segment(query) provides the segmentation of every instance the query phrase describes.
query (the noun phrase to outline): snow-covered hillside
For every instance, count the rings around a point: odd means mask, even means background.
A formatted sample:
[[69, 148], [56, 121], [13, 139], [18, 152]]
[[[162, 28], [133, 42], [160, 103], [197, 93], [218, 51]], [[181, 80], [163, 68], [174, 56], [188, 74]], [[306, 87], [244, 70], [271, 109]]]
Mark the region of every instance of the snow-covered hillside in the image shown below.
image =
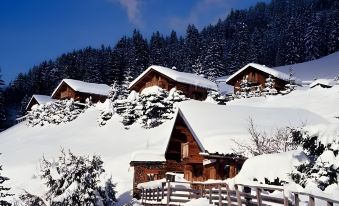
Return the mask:
[[282, 66], [273, 68], [286, 73], [289, 73], [289, 69], [292, 68], [294, 73], [297, 78], [302, 80], [305, 81], [311, 81], [315, 79], [321, 78], [332, 79], [339, 74], [339, 52], [337, 52], [319, 59], [307, 62], [291, 65]]
[[[12, 192], [17, 193], [24, 189], [36, 194], [41, 194], [44, 190], [44, 186], [38, 177], [39, 167], [39, 160], [44, 156], [49, 159], [57, 157], [61, 148], [70, 149], [76, 154], [89, 155], [96, 154], [101, 156], [104, 162], [104, 167], [108, 172], [112, 174], [113, 178], [118, 184], [117, 188], [120, 196], [120, 201], [128, 197], [132, 188], [133, 169], [128, 166], [134, 151], [156, 149], [155, 153], [165, 151], [166, 144], [173, 125], [173, 120], [170, 120], [156, 128], [150, 129], [144, 129], [139, 126], [135, 125], [126, 130], [123, 126], [118, 116], [114, 115], [112, 119], [108, 121], [106, 125], [101, 127], [98, 124], [97, 119], [100, 115], [100, 104], [99, 106], [90, 108], [83, 113], [75, 120], [66, 124], [30, 127], [26, 126], [25, 122], [19, 124], [5, 131], [0, 134], [0, 152], [4, 154], [0, 156], [0, 162], [3, 164], [4, 174], [12, 179], [7, 183], [13, 188]], [[316, 87], [312, 89], [304, 89], [293, 91], [291, 94], [283, 95], [233, 100], [227, 104], [231, 105], [240, 105], [262, 107], [279, 107], [300, 108], [308, 110], [318, 115], [332, 123], [338, 123], [339, 121], [335, 116], [339, 116], [339, 86], [334, 86], [333, 88], [327, 89]], [[281, 114], [277, 108], [276, 113], [272, 113], [272, 119]], [[227, 109], [227, 106], [221, 106]]]
[[[3, 165], [4, 171], [2, 173], [12, 179], [7, 183], [12, 186], [12, 192], [17, 193], [24, 189], [36, 194], [41, 194], [44, 188], [38, 176], [39, 168], [39, 161], [44, 156], [49, 159], [53, 158], [57, 158], [61, 148], [69, 149], [76, 154], [87, 155], [100, 155], [104, 162], [104, 169], [113, 175], [113, 180], [118, 183], [117, 188], [120, 193], [117, 195], [126, 195], [129, 197], [129, 191], [132, 187], [132, 176], [133, 172], [129, 165], [130, 157], [132, 152], [138, 150], [147, 149], [149, 144], [155, 144], [162, 139], [157, 138], [168, 131], [171, 122], [166, 123], [159, 127], [151, 130], [143, 129], [138, 126], [132, 127], [128, 130], [124, 129], [120, 121], [117, 117], [110, 120], [105, 127], [99, 127], [96, 121], [101, 112], [96, 108], [91, 108], [81, 115], [75, 120], [66, 124], [30, 127], [26, 126], [25, 122], [19, 124], [1, 133], [0, 138], [0, 151], [4, 154], [0, 156], [0, 161]], [[127, 194], [122, 194], [127, 191]]]

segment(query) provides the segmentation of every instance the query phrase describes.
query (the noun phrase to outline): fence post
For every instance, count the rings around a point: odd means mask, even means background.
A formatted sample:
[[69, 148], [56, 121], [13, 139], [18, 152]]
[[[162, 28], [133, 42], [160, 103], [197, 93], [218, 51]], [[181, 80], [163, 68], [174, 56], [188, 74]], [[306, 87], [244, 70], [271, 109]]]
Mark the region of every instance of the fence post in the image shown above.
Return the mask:
[[161, 199], [164, 199], [164, 185], [167, 184], [163, 182], [162, 185], [162, 190]]
[[160, 199], [159, 198], [159, 190], [160, 190], [158, 186], [157, 188], [157, 201], [158, 203]]
[[256, 190], [257, 198], [257, 202], [258, 206], [262, 206], [261, 190], [261, 189], [257, 187]]
[[309, 195], [309, 206], [315, 206], [315, 198], [313, 196]]
[[144, 197], [144, 187], [141, 191], [141, 202], [143, 205]]
[[169, 180], [167, 183], [167, 206], [169, 206], [171, 193], [171, 188]]
[[209, 203], [212, 204], [212, 188], [210, 188], [209, 191]]
[[219, 204], [217, 205], [222, 206], [222, 201], [221, 188], [221, 184], [219, 184], [218, 186], [218, 190]]
[[299, 195], [300, 194], [294, 194], [294, 202], [295, 206], [299, 206], [299, 200], [300, 202]]
[[228, 201], [227, 205], [229, 206], [232, 206], [232, 202], [230, 196], [230, 190], [228, 184], [226, 184], [227, 196], [227, 203]]
[[242, 202], [239, 189], [238, 190], [238, 185], [233, 186], [235, 187], [237, 200], [238, 204], [238, 206], [242, 206]]
[[152, 188], [153, 195], [152, 200], [155, 200], [156, 199], [155, 195], [155, 191], [157, 190], [153, 189]]

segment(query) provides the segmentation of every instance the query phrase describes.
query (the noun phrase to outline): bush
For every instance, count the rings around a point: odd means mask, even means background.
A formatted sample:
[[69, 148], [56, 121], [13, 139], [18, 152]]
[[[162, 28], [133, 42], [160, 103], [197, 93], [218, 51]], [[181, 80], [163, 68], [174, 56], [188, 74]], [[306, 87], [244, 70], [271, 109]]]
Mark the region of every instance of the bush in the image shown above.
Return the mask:
[[77, 118], [79, 114], [83, 112], [83, 111], [74, 100], [70, 99], [72, 100], [58, 100], [54, 102], [50, 102], [42, 105], [37, 105], [33, 106], [31, 111], [28, 112], [28, 116], [27, 117], [28, 121], [28, 125], [33, 126], [39, 125], [42, 126], [46, 124], [59, 124], [64, 122], [69, 122]]

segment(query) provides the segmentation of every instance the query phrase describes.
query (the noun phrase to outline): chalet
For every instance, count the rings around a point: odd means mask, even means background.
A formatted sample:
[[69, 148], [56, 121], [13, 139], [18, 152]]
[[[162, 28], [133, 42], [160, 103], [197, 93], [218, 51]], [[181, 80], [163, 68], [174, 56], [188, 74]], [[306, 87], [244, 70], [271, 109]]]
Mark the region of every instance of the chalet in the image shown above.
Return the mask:
[[54, 101], [50, 96], [44, 95], [32, 95], [32, 96], [28, 103], [26, 107], [26, 111], [32, 110], [31, 109], [34, 104], [35, 105], [46, 104], [48, 102]]
[[[178, 111], [172, 127], [168, 134], [163, 136], [169, 136], [162, 147], [164, 150], [153, 154], [151, 151], [159, 151], [159, 145], [146, 151], [134, 154], [130, 163], [134, 168], [134, 195], [138, 198], [139, 192], [136, 185], [144, 182], [161, 179], [165, 177], [166, 172], [174, 172], [184, 174], [184, 178], [189, 181], [205, 181], [209, 179], [224, 179], [234, 177], [240, 170], [246, 158], [238, 153], [234, 151], [240, 148], [236, 141], [244, 144], [249, 143], [251, 137], [248, 132], [249, 122], [249, 118], [253, 117], [256, 125], [260, 126], [259, 130], [271, 132], [277, 128], [301, 123], [300, 121], [307, 120], [307, 124], [316, 124], [320, 122], [325, 122], [321, 117], [305, 110], [300, 109], [278, 108], [263, 108], [243, 106], [222, 106], [204, 102], [194, 101], [181, 102]], [[272, 114], [279, 113], [283, 113], [272, 120]]]
[[334, 86], [335, 85], [335, 81], [332, 79], [318, 79], [314, 81], [308, 86], [311, 88], [315, 88], [313, 87], [319, 86], [323, 88], [330, 88]]
[[99, 102], [97, 101], [103, 102], [106, 100], [109, 94], [109, 86], [105, 84], [102, 84], [90, 83], [77, 80], [69, 79], [63, 79], [54, 91], [51, 96], [54, 99], [60, 99], [60, 100], [73, 98], [75, 100], [84, 103], [88, 97], [94, 102]]
[[232, 85], [234, 88], [234, 93], [241, 90], [240, 89], [240, 85], [242, 80], [245, 79], [248, 81], [249, 86], [253, 86], [254, 89], [256, 85], [258, 87], [262, 90], [266, 87], [265, 86], [266, 79], [270, 77], [274, 79], [274, 88], [278, 91], [284, 90], [286, 84], [288, 84], [290, 80], [290, 76], [289, 75], [284, 73], [265, 66], [254, 63], [250, 63], [245, 66], [230, 76], [226, 79], [226, 84]]
[[175, 87], [183, 92], [187, 97], [198, 100], [204, 100], [207, 96], [208, 90], [213, 90], [217, 91], [218, 89], [217, 85], [213, 82], [198, 75], [190, 73], [186, 73], [177, 71], [172, 69], [160, 66], [152, 65], [141, 74], [129, 85], [129, 89], [140, 93], [144, 89], [148, 87], [154, 86], [158, 86], [168, 91]]

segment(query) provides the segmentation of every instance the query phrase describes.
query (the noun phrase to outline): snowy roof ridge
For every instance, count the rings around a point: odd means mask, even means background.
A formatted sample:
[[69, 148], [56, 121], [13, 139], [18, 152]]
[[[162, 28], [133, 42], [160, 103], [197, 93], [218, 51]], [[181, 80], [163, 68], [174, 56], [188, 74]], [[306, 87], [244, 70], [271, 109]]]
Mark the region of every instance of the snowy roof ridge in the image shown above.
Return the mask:
[[262, 65], [255, 63], [249, 63], [230, 76], [226, 79], [226, 83], [227, 83], [239, 74], [245, 70], [250, 67], [252, 67], [268, 74], [269, 74], [274, 77], [280, 79], [287, 81], [289, 81], [290, 76], [287, 74], [276, 70], [271, 68], [264, 65]]
[[309, 86], [311, 88], [312, 88], [318, 85], [324, 85], [330, 87], [334, 86], [336, 83], [334, 79], [327, 79], [321, 78], [319, 79], [318, 79], [312, 82]]
[[26, 107], [26, 111], [28, 108], [28, 107], [33, 99], [33, 98], [37, 100], [36, 101], [40, 104], [44, 104], [48, 102], [54, 101], [51, 96], [45, 95], [34, 94], [30, 99]]
[[133, 86], [145, 75], [151, 70], [154, 70], [162, 74], [163, 74], [173, 80], [178, 82], [197, 86], [208, 89], [214, 90], [218, 90], [218, 89], [217, 85], [213, 82], [196, 74], [190, 73], [180, 72], [166, 67], [155, 65], [153, 65], [149, 67], [130, 83], [129, 88], [129, 89]]
[[53, 97], [54, 95], [58, 90], [62, 83], [66, 83], [68, 85], [73, 89], [78, 92], [86, 93], [90, 94], [94, 94], [98, 95], [107, 96], [109, 95], [109, 86], [105, 84], [91, 83], [86, 82], [78, 80], [70, 79], [63, 79], [56, 88], [53, 92], [51, 96]]

